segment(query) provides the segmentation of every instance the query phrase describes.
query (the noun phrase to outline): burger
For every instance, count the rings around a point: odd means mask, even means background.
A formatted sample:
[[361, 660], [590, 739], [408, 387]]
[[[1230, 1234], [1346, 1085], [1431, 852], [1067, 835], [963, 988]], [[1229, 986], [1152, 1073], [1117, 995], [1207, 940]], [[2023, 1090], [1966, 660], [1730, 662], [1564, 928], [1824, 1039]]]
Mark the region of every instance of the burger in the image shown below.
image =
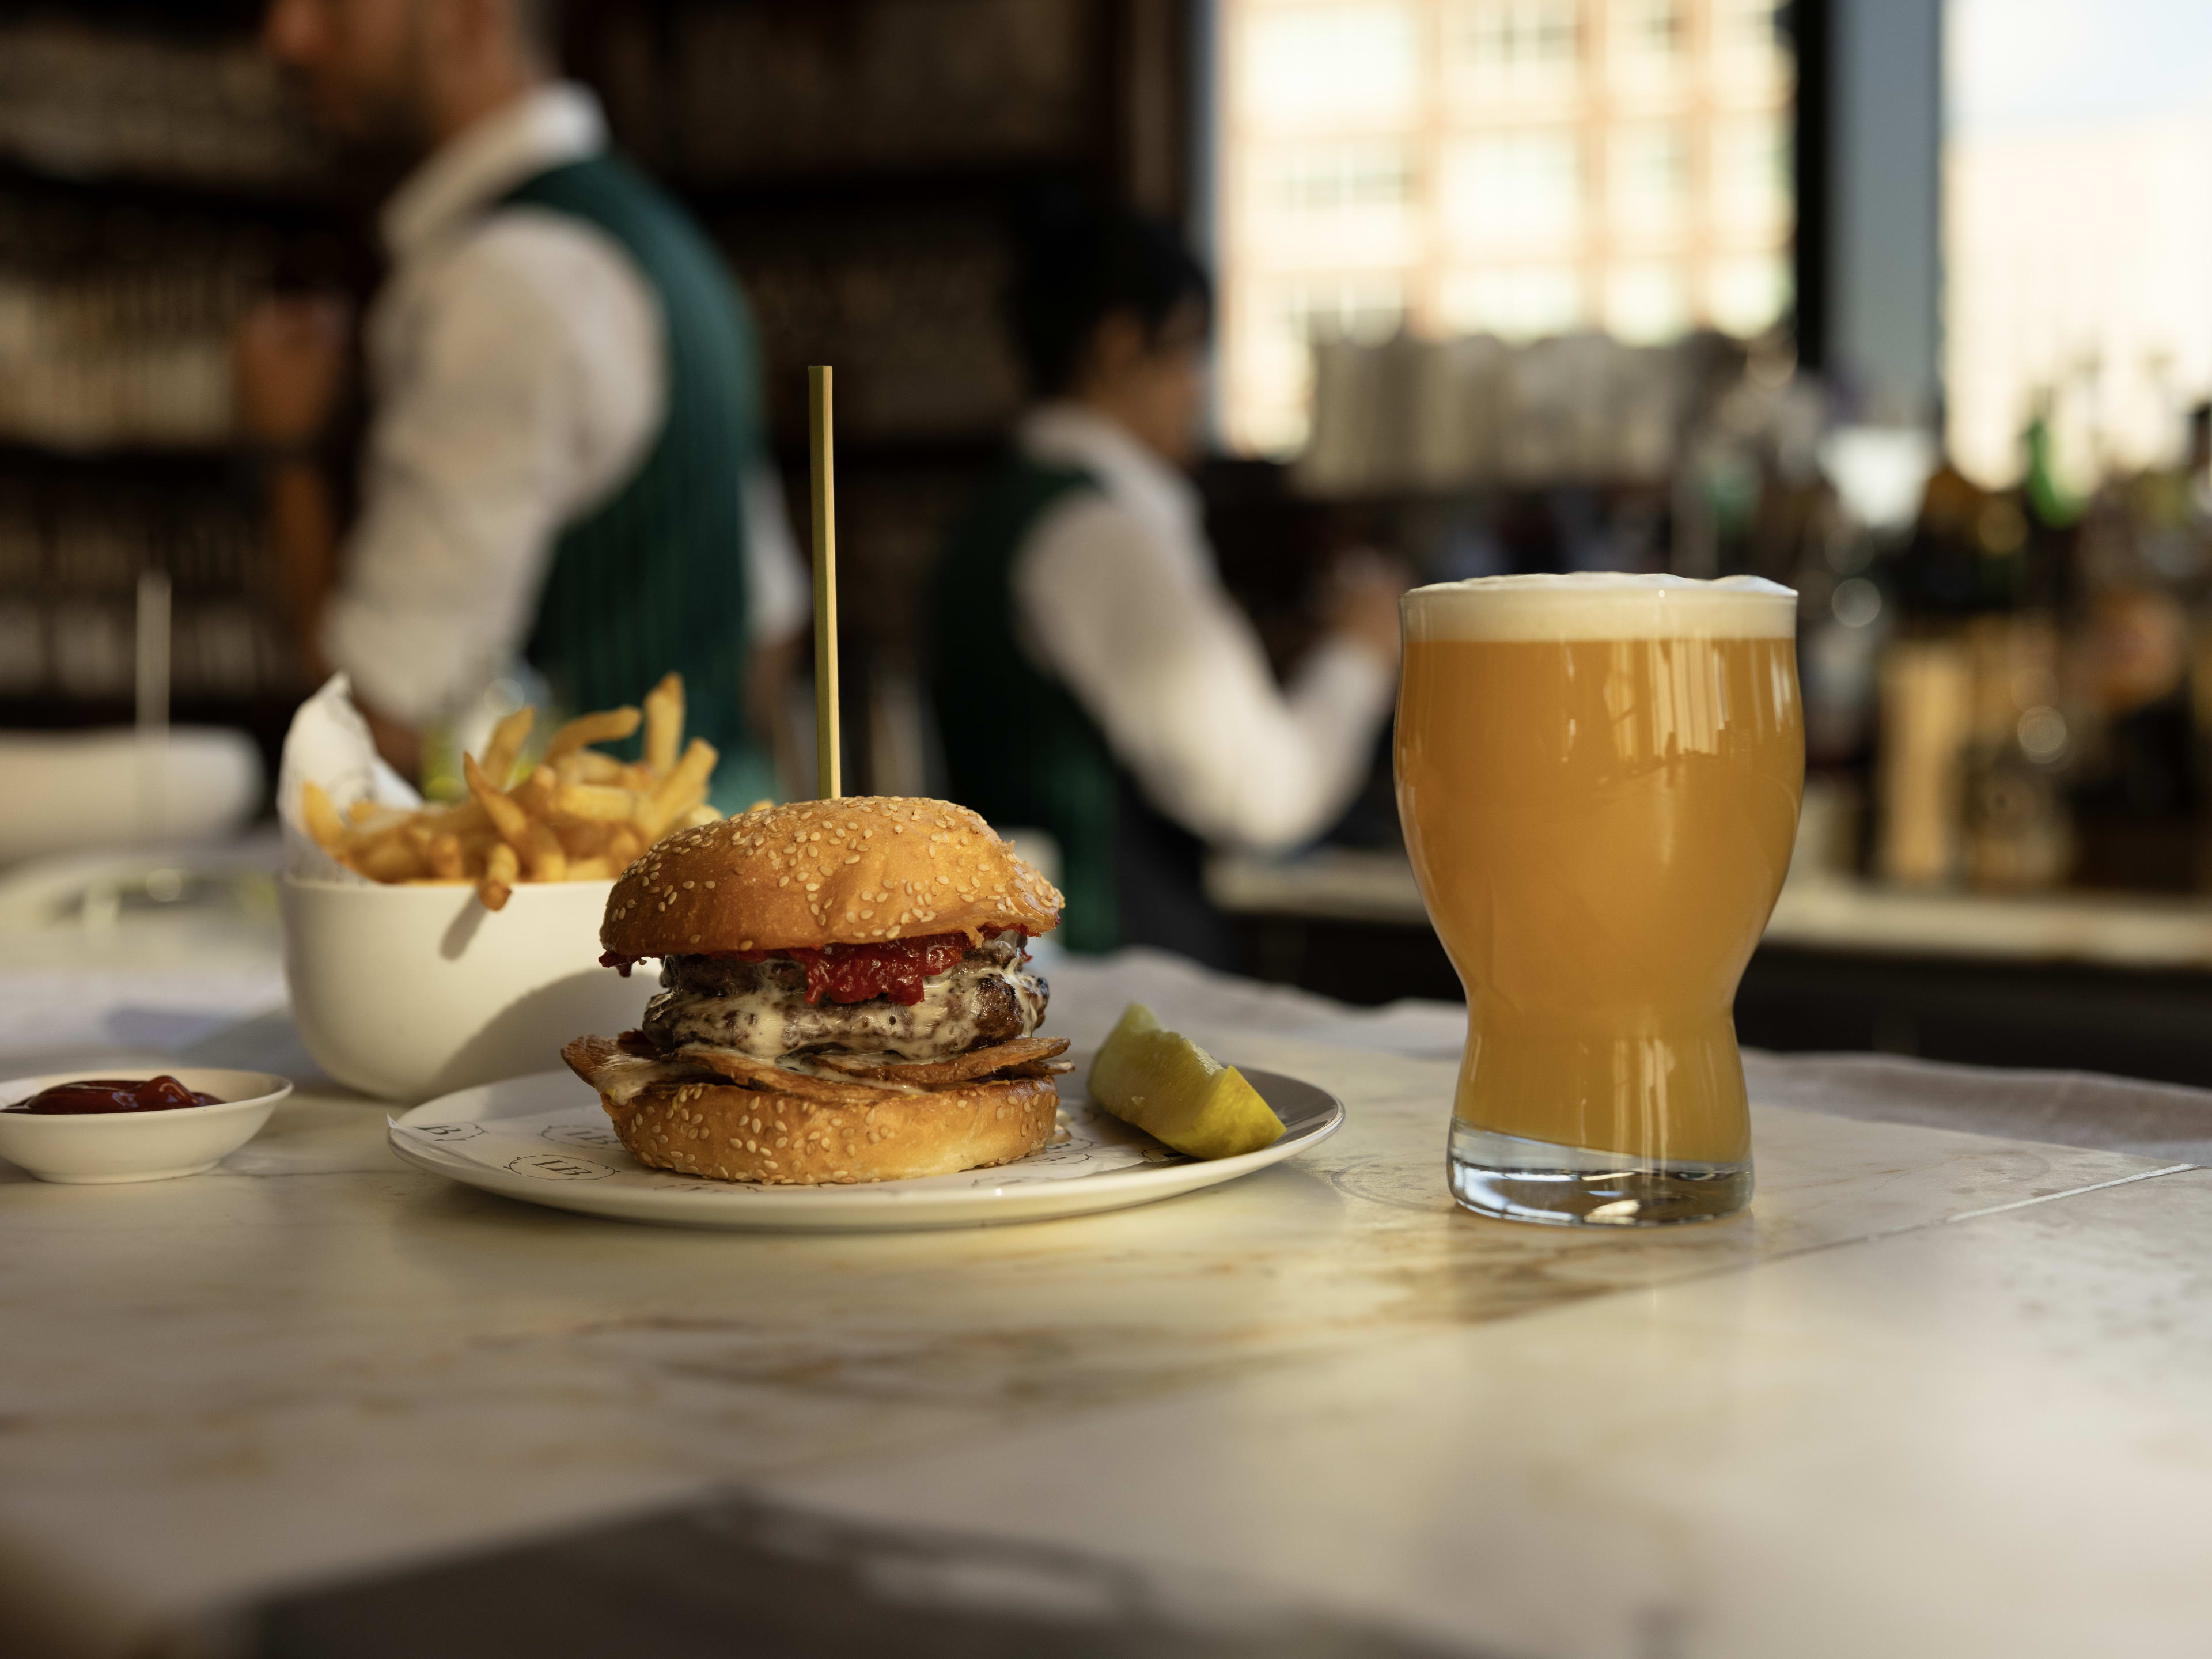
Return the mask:
[[765, 807], [665, 837], [629, 867], [611, 890], [601, 929], [602, 963], [627, 975], [647, 957], [660, 961], [660, 985], [638, 1030], [574, 1039], [562, 1058], [599, 1095], [623, 1145], [641, 1163], [696, 1176], [766, 1184], [849, 1183], [924, 1176], [1008, 1163], [1033, 1153], [1055, 1135], [1063, 1040], [1036, 1036], [1048, 999], [1046, 981], [1029, 970], [1028, 940], [1057, 926], [1062, 896], [973, 812], [940, 800], [857, 797]]

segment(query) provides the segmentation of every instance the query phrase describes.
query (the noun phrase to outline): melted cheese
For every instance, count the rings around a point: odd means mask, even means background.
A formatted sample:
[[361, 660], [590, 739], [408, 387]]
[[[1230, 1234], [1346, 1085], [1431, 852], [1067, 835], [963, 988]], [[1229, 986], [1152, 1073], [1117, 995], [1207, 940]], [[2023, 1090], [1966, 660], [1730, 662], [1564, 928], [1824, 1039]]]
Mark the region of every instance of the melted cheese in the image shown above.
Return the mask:
[[794, 1049], [825, 1046], [888, 1053], [909, 1061], [943, 1059], [965, 1052], [984, 1039], [981, 1012], [986, 981], [1003, 981], [1012, 997], [1022, 1036], [1034, 1033], [1043, 1019], [1048, 996], [1044, 983], [1030, 974], [970, 958], [924, 982], [922, 1000], [909, 1006], [879, 999], [860, 1004], [805, 1003], [793, 992], [761, 988], [720, 997], [671, 988], [653, 999], [647, 1015], [647, 1027], [665, 1041], [725, 1046], [763, 1060], [780, 1060]]

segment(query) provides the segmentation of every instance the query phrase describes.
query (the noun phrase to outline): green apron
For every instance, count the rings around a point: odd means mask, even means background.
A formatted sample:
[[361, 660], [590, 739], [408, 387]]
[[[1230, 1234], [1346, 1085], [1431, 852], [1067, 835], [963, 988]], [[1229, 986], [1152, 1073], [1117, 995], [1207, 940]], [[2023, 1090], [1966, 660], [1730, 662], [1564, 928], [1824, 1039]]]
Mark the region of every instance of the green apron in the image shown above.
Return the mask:
[[566, 214], [592, 224], [624, 248], [655, 292], [665, 323], [667, 399], [665, 420], [638, 468], [614, 494], [560, 529], [525, 654], [570, 714], [636, 702], [672, 668], [684, 677], [688, 729], [720, 750], [713, 800], [725, 811], [739, 809], [763, 793], [772, 772], [744, 705], [750, 644], [742, 479], [765, 455], [758, 359], [750, 315], [720, 256], [682, 208], [623, 160], [603, 155], [553, 167], [512, 190], [503, 201]]
[[1011, 574], [1024, 543], [1050, 510], [1077, 492], [1098, 490], [1095, 480], [1079, 469], [1046, 465], [1017, 455], [1002, 464], [957, 527], [939, 568], [933, 605], [931, 683], [952, 797], [1001, 830], [1042, 828], [1058, 841], [1066, 908], [1058, 936], [1070, 951], [1097, 954], [1128, 944], [1156, 945], [1218, 967], [1234, 967], [1236, 952], [1225, 923], [1203, 896], [1203, 843], [1155, 810], [1115, 757], [1101, 729], [1064, 685], [1034, 668], [1020, 645]]

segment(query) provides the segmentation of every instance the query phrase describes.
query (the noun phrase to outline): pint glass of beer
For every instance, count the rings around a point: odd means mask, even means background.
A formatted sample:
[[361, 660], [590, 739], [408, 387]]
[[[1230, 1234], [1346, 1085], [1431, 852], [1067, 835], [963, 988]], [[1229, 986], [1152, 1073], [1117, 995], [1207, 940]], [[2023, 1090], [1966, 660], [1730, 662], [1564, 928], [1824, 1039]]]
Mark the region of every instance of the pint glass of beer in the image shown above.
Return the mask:
[[1756, 578], [1705, 582], [1655, 574], [1497, 577], [1417, 588], [1402, 600], [1405, 656], [1395, 736], [1399, 811], [1427, 911], [1465, 987], [1470, 1015], [1448, 1152], [1448, 1180], [1459, 1203], [1484, 1215], [1543, 1222], [1645, 1224], [1713, 1218], [1742, 1208], [1753, 1190], [1747, 1103], [1731, 1013], [1737, 983], [1778, 895], [1792, 848], [1802, 784], [1804, 739], [1794, 652], [1796, 594]]

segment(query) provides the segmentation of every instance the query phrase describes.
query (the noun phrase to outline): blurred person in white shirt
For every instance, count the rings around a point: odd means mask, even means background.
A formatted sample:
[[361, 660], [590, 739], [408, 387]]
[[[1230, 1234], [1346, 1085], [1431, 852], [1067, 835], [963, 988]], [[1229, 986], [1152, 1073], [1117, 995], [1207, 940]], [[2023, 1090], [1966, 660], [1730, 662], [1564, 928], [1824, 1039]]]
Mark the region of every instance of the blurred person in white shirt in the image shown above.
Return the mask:
[[1233, 966], [1227, 927], [1204, 898], [1201, 863], [1207, 847], [1282, 852], [1315, 839], [1344, 812], [1367, 777], [1397, 682], [1399, 571], [1374, 556], [1343, 562], [1332, 574], [1325, 635], [1283, 686], [1273, 677], [1255, 628], [1222, 585], [1188, 467], [1198, 452], [1212, 295], [1205, 272], [1170, 231], [1133, 216], [1059, 202], [1036, 214], [1013, 310], [1037, 400], [1021, 422], [1012, 453], [954, 534], [938, 575], [933, 687], [952, 795], [1004, 829], [1043, 830], [1059, 843], [1069, 948], [1093, 952], [1138, 942]]
[[767, 792], [772, 775], [761, 742], [808, 613], [808, 591], [767, 457], [754, 333], [741, 296], [714, 250], [682, 209], [610, 150], [592, 94], [555, 76], [557, 0], [272, 0], [264, 27], [267, 49], [301, 82], [318, 122], [343, 145], [408, 168], [380, 216], [392, 270], [364, 325], [369, 420], [356, 520], [342, 535], [319, 453], [350, 360], [344, 308], [329, 299], [275, 299], [248, 317], [237, 344], [241, 426], [269, 461], [272, 532], [302, 651], [312, 670], [344, 669], [387, 760], [416, 775], [426, 732], [481, 727], [532, 670], [564, 714], [637, 701], [666, 670], [685, 674], [690, 727], [723, 750], [714, 796], [726, 807]]

